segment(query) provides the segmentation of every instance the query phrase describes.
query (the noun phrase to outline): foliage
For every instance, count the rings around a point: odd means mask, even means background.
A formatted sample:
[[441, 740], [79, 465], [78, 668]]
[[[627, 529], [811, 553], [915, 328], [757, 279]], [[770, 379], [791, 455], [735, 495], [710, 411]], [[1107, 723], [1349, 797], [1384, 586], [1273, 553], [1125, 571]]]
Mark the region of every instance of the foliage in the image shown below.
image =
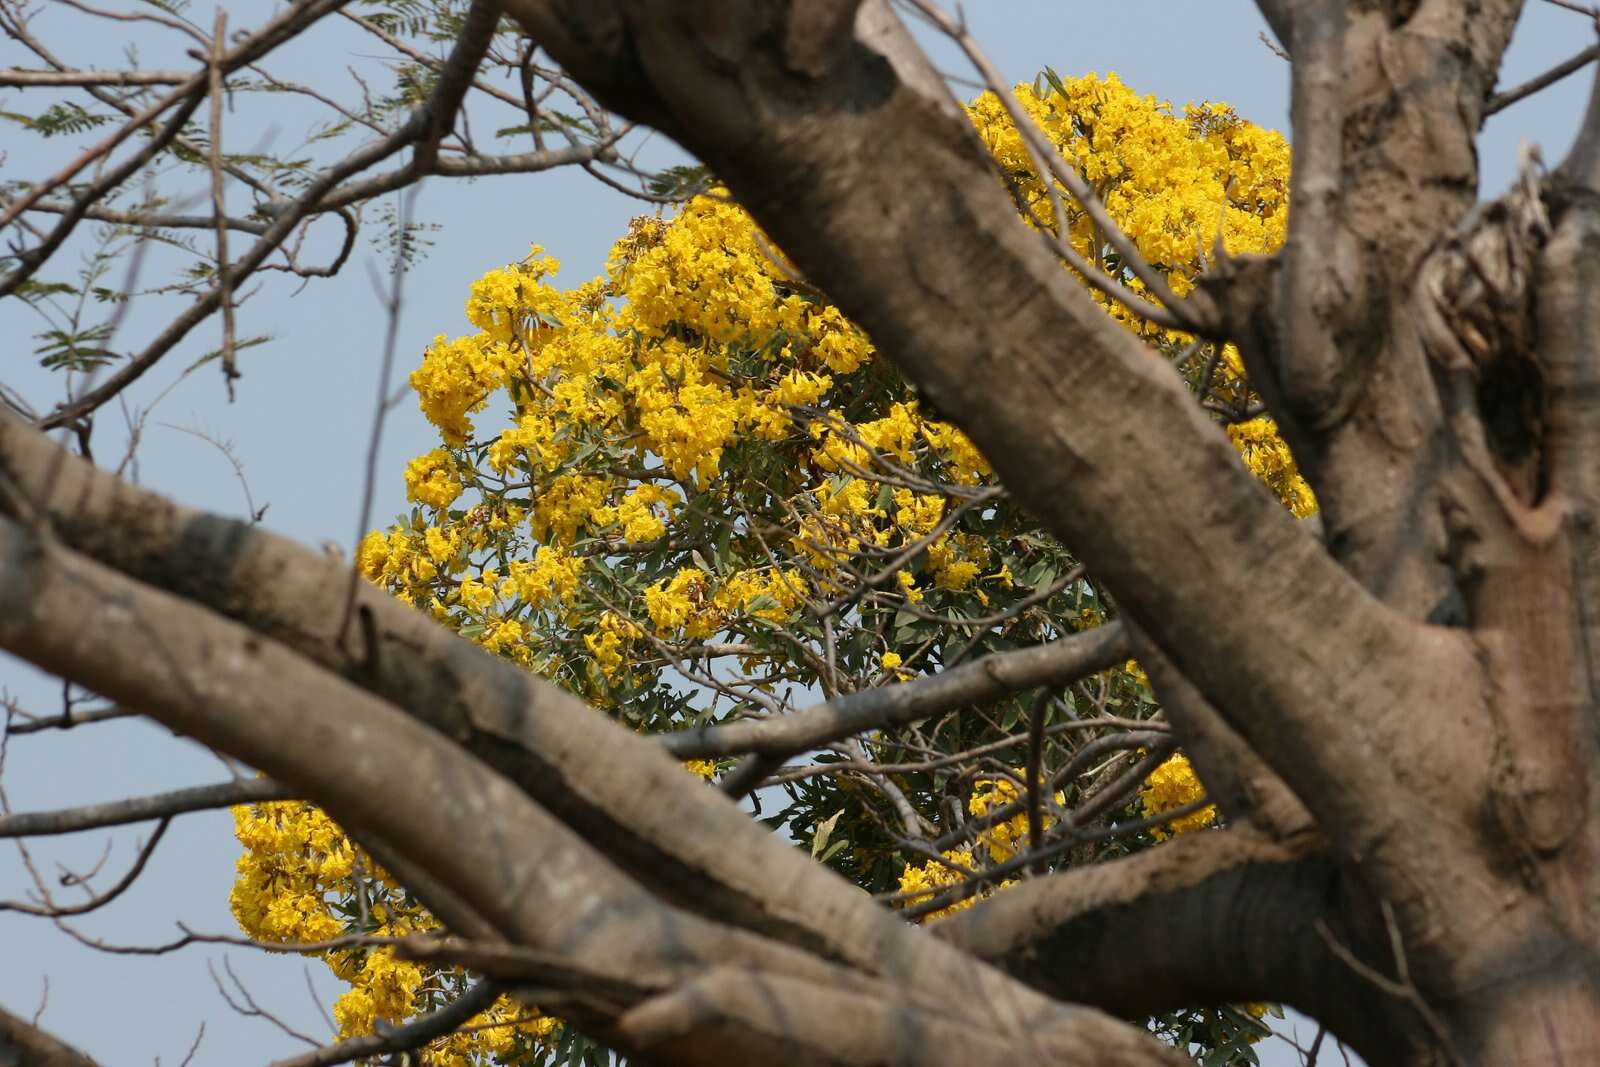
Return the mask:
[[[475, 281], [465, 308], [475, 334], [435, 338], [410, 381], [441, 443], [405, 469], [411, 512], [360, 545], [361, 573], [485, 648], [547, 676], [638, 731], [653, 733], [787, 711], [800, 704], [935, 674], [980, 655], [1041, 644], [1100, 624], [1117, 612], [1067, 551], [1006, 497], [970, 440], [923, 405], [869, 339], [784, 259], [739, 208], [714, 187], [671, 217], [638, 217], [612, 250], [604, 276], [564, 290], [542, 248]], [[1030, 694], [839, 745], [775, 776], [785, 796], [767, 820], [861, 888], [933, 918], [1008, 886], [970, 880], [1024, 851], [1030, 834], [1024, 803]], [[1219, 104], [1173, 108], [1130, 91], [1113, 76], [1063, 80], [1050, 71], [1020, 97], [1057, 149], [1092, 182], [1110, 212], [1180, 294], [1192, 287], [1216, 234], [1233, 254], [1270, 251], [1284, 238], [1288, 147]], [[243, 855], [232, 903], [243, 929], [264, 940], [315, 941], [348, 932], [403, 933], [436, 925], [417, 903], [307, 804], [278, 804], [238, 810]], [[1055, 781], [1091, 738], [1124, 736], [1160, 713], [1133, 663], [1041, 701], [1046, 833], [1143, 758], [1133, 742]], [[349, 988], [335, 1010], [346, 1034], [423, 1012], [461, 988], [462, 978], [400, 961], [385, 949], [326, 954]], [[1200, 350], [1096, 297], [1183, 369], [1221, 418], [1248, 412], [1254, 399], [1233, 352]], [[969, 110], [1025, 217], [1053, 230], [1051, 201], [997, 100], [985, 94]], [[1152, 1021], [1153, 1028], [1219, 1062], [1251, 1062], [1252, 1011], [1205, 1009]], [[1229, 427], [1246, 463], [1299, 515], [1316, 506], [1268, 421], [1258, 418]], [[551, 1019], [453, 1037], [436, 1061], [545, 1059]], [[1201, 795], [1181, 755], [1159, 766], [1142, 800], [1117, 798], [1112, 822], [1172, 811]], [[1093, 862], [1214, 821], [1208, 807], [1171, 823], [1078, 845], [1046, 865]], [[1141, 292], [1082, 211], [1061, 220], [1081, 256]], [[699, 760], [688, 769], [713, 779], [727, 767]]]

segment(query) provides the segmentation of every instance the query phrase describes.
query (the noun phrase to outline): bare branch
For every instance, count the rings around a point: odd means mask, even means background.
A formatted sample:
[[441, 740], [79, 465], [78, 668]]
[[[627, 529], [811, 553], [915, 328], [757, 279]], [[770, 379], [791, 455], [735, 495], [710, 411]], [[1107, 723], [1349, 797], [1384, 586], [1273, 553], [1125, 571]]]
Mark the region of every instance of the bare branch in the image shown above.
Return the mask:
[[1293, 7], [1295, 0], [1256, 0], [1257, 7], [1280, 44], [1287, 46], [1291, 44], [1294, 24]]
[[394, 1027], [381, 1034], [364, 1035], [275, 1062], [271, 1067], [329, 1067], [359, 1059], [415, 1051], [433, 1040], [453, 1032], [493, 1005], [500, 993], [499, 987], [491, 981], [482, 981], [447, 1005], [402, 1026]]
[[[218, 224], [214, 215], [165, 215], [158, 212], [137, 210], [131, 211], [114, 209], [98, 206], [90, 206], [82, 211], [82, 218], [128, 226], [155, 229], [212, 229]], [[269, 224], [261, 220], [226, 217], [224, 221], [229, 229], [256, 235], [265, 234]], [[75, 205], [54, 201], [40, 201], [30, 206], [28, 210], [56, 214], [65, 214], [75, 210]]]
[[[204, 98], [203, 94], [193, 93], [182, 98], [177, 109], [155, 132], [138, 151], [105, 172], [75, 199], [73, 209], [63, 214], [61, 220], [40, 242], [16, 253], [17, 267], [0, 279], [0, 297], [9, 295], [30, 278], [49, 257], [71, 234], [89, 206], [119, 186], [167, 148], [177, 136]], [[0, 228], [29, 208], [48, 191], [67, 179], [62, 178], [37, 184], [8, 204], [0, 214]], [[86, 166], [96, 153], [92, 150], [80, 157], [69, 170], [81, 163]]]
[[1492, 115], [1580, 70], [1600, 57], [1600, 45], [1592, 45], [1550, 70], [1506, 91], [1498, 93], [1489, 100], [1484, 110], [1484, 117]]
[[661, 736], [661, 742], [677, 759], [712, 758], [740, 754], [755, 754], [780, 760], [856, 734], [902, 725], [1009, 693], [1033, 688], [1064, 685], [1129, 659], [1129, 649], [1121, 627], [1113, 623], [1036, 647], [992, 654], [967, 664], [916, 680], [855, 692], [790, 714], [705, 727]]
[[175, 71], [39, 71], [16, 69], [0, 70], [0, 86], [34, 87], [121, 86], [150, 85], [175, 85], [185, 83], [193, 77], [190, 73]]
[[[272, 223], [251, 249], [230, 268], [219, 268], [218, 283], [177, 318], [139, 354], [125, 361], [118, 371], [87, 393], [59, 406], [39, 422], [42, 429], [66, 425], [101, 406], [141, 376], [196, 326], [221, 305], [224, 291], [258, 269], [306, 216], [337, 206], [322, 203], [323, 198], [343, 180], [362, 171], [427, 136], [435, 127], [437, 111], [447, 108], [452, 116], [482, 53], [477, 40], [459, 40], [443, 73], [426, 102], [412, 112], [406, 123], [388, 137], [361, 148], [311, 182], [299, 198], [278, 209]], [[314, 6], [338, 5], [349, 0], [315, 0]], [[412, 179], [418, 176], [408, 168]]]
[[186, 813], [244, 804], [293, 799], [295, 792], [268, 778], [252, 778], [206, 786], [195, 787], [139, 798], [51, 811], [0, 815], [0, 838], [64, 834], [173, 816]]
[[[568, 164], [581, 164], [607, 157], [613, 151], [609, 142], [552, 148], [544, 151], [487, 156], [445, 156], [434, 159], [428, 173], [450, 177], [473, 177], [537, 172]], [[422, 176], [408, 166], [333, 190], [315, 206], [318, 211], [332, 210], [356, 204], [409, 185]]]
[[[143, 128], [164, 112], [186, 100], [196, 107], [209, 79], [208, 69], [189, 76], [173, 90], [130, 118], [128, 122], [84, 153], [50, 179], [35, 185], [0, 210], [0, 227], [7, 225], [24, 210]], [[308, 0], [307, 3], [291, 6], [254, 32], [227, 54], [222, 64], [224, 71], [230, 72], [255, 61], [345, 4], [350, 0]]]
[[1284, 316], [1296, 325], [1292, 351], [1285, 354], [1278, 374], [1284, 388], [1301, 405], [1327, 409], [1323, 417], [1331, 421], [1343, 411], [1335, 401], [1346, 359], [1334, 337], [1335, 317], [1347, 308], [1347, 265], [1340, 255], [1343, 210], [1344, 50], [1346, 13], [1344, 0], [1306, 0], [1296, 6], [1289, 49], [1293, 59], [1291, 74], [1291, 116], [1295, 137], [1295, 157], [1291, 177], [1291, 224], [1282, 254], [1285, 263]]

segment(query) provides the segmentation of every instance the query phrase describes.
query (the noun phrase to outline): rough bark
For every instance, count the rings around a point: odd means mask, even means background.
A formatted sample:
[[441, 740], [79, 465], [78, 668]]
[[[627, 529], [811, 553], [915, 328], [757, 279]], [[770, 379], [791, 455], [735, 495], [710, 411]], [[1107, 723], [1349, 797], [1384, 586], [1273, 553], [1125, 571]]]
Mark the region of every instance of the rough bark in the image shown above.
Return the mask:
[[1133, 1019], [1175, 1003], [1239, 1003], [1272, 999], [1314, 1012], [1349, 1044], [1374, 1054], [1421, 1037], [1392, 1018], [1382, 992], [1349, 970], [1329, 949], [1318, 928], [1346, 942], [1351, 939], [1341, 874], [1327, 852], [1301, 844], [1285, 844], [1254, 832], [1233, 830], [1178, 838], [1134, 856], [1029, 881], [935, 924], [934, 935], [990, 961], [1057, 998], [1096, 1005]]

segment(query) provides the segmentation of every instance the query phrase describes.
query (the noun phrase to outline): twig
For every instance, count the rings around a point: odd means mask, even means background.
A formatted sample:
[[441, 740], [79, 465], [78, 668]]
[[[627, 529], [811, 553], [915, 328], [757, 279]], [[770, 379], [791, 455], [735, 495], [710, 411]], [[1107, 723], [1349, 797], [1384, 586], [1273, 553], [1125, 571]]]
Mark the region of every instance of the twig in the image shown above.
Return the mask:
[[142, 846], [138, 856], [128, 872], [119, 881], [103, 894], [90, 893], [90, 898], [82, 904], [70, 905], [57, 905], [44, 893], [42, 905], [33, 905], [15, 901], [0, 901], [0, 912], [15, 911], [31, 915], [56, 919], [85, 914], [97, 910], [121, 896], [139, 877], [171, 822], [171, 817], [164, 817], [158, 825], [149, 842]]
[[[164, 215], [152, 212], [126, 211], [93, 206], [82, 211], [83, 218], [132, 227], [155, 229], [213, 229], [217, 223], [215, 215]], [[259, 236], [267, 231], [268, 223], [258, 220], [229, 217], [224, 220], [229, 229]], [[74, 205], [55, 201], [41, 201], [31, 206], [28, 210], [53, 214], [65, 214], [76, 209]]]
[[[140, 713], [121, 706], [112, 707], [81, 712], [67, 711], [60, 715], [45, 717], [31, 717], [26, 721], [9, 725], [7, 732], [12, 736], [21, 736], [56, 729], [70, 729], [77, 726], [125, 718], [137, 717]], [[7, 708], [15, 714], [25, 714], [13, 708]]]
[[1031, 850], [1037, 852], [1042, 848], [1044, 831], [1042, 805], [1044, 791], [1042, 779], [1045, 730], [1045, 714], [1050, 704], [1050, 690], [1042, 689], [1036, 696], [1030, 711], [1028, 738], [1028, 760], [1026, 769], [1027, 781], [1029, 842]]
[[205, 1024], [203, 1021], [199, 1024], [199, 1028], [195, 1038], [188, 1052], [179, 1065], [179, 1067], [187, 1067], [193, 1060], [203, 1039], [205, 1032]]
[[1397, 978], [1390, 978], [1362, 961], [1335, 936], [1324, 919], [1318, 918], [1314, 923], [1315, 930], [1331, 952], [1352, 970], [1383, 992], [1410, 1005], [1417, 1013], [1439, 1044], [1442, 1050], [1457, 1067], [1464, 1067], [1465, 1063], [1439, 1016], [1429, 1006], [1411, 979], [1402, 936], [1390, 904], [1386, 898], [1380, 902], [1396, 970]]
[[[388, 397], [397, 342], [400, 314], [403, 302], [403, 284], [406, 268], [404, 253], [411, 210], [416, 194], [414, 189], [410, 195], [402, 196], [398, 216], [399, 237], [396, 242], [391, 270], [390, 290], [385, 306], [387, 325], [376, 393], [376, 408], [369, 437], [363, 482], [362, 502], [353, 544], [357, 554], [370, 522], [377, 477], [377, 468], [383, 430], [391, 406]], [[361, 575], [358, 565], [352, 567], [348, 577], [343, 620], [339, 629], [341, 642], [346, 641]]]
[[215, 15], [208, 67], [210, 138], [208, 148], [208, 159], [211, 177], [211, 193], [216, 241], [217, 282], [222, 321], [222, 335], [221, 364], [230, 403], [234, 398], [234, 381], [240, 376], [236, 364], [233, 282], [228, 266], [228, 228], [224, 192], [222, 161], [223, 62], [227, 15], [226, 10], [219, 5]]
[[1600, 44], [1593, 45], [1548, 71], [1513, 88], [1492, 97], [1484, 108], [1484, 117], [1490, 116], [1580, 70], [1600, 57]]
[[212, 963], [208, 960], [207, 967], [219, 993], [228, 1006], [241, 1016], [260, 1018], [272, 1024], [285, 1034], [316, 1048], [320, 1047], [320, 1042], [290, 1026], [276, 1015], [262, 1008], [255, 1000], [231, 966], [231, 962], [225, 954], [223, 960], [225, 971], [244, 1003], [236, 1002], [218, 976]]

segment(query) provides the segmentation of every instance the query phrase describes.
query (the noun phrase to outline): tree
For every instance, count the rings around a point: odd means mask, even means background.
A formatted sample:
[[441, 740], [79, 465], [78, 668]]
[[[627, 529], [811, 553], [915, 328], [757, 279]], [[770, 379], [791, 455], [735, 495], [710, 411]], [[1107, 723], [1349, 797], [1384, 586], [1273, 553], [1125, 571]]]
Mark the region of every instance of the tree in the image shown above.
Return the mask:
[[[663, 751], [503, 657], [472, 646], [322, 557], [248, 527], [193, 514], [85, 464], [12, 417], [0, 424], [5, 600], [29, 608], [0, 622], [2, 646], [266, 771], [276, 787], [318, 803], [455, 936], [406, 944], [418, 960], [466, 965], [624, 1051], [655, 1062], [965, 1063], [996, 1055], [1133, 1064], [1182, 1059], [1116, 1019], [1198, 1004], [1277, 1000], [1308, 1010], [1374, 1062], [1498, 1064], [1591, 1058], [1597, 1045], [1591, 897], [1595, 558], [1593, 463], [1595, 193], [1600, 190], [1600, 99], [1592, 104], [1570, 156], [1548, 171], [1530, 156], [1512, 193], [1477, 210], [1473, 144], [1520, 4], [1261, 2], [1292, 63], [1295, 160], [1287, 241], [1276, 254], [1212, 246], [1194, 283], [1106, 217], [1093, 176], [1060, 161], [1026, 120], [1015, 124], [1049, 211], [995, 176], [990, 150], [884, 3], [658, 5], [508, 0], [503, 10], [605, 108], [668, 133], [701, 160], [770, 238], [778, 275], [825, 294], [933, 409], [982, 452], [1008, 496], [1087, 568], [1227, 827], [1023, 881], [923, 930], [910, 926], [748, 819]], [[1258, 483], [1171, 360], [1153, 357], [1166, 331], [1237, 348], [1248, 384], [1274, 418], [1321, 510], [1319, 523], [1296, 519]], [[734, 607], [675, 573], [650, 580], [660, 614], [789, 610], [771, 585]], [[499, 9], [472, 4], [441, 87], [485, 53]], [[404, 128], [426, 162], [459, 99], [440, 87]], [[412, 479], [441, 502], [464, 467], [435, 456]], [[971, 680], [959, 667], [884, 689], [923, 695]], [[912, 2], [967, 49], [991, 88], [1002, 89], [957, 21]], [[1053, 797], [1025, 770], [1031, 848]], [[1081, 645], [1077, 633], [1042, 646], [990, 652], [1016, 665]], [[1124, 306], [1131, 331], [1061, 268], [1060, 259]], [[671, 502], [635, 499], [640, 533]], [[863, 443], [842, 435], [838, 458], [865, 469]], [[1098, 233], [1087, 250], [1071, 243], [1079, 210]], [[1221, 415], [1255, 413], [1242, 383]], [[13, 270], [30, 270], [50, 252], [48, 235]], [[814, 547], [835, 548], [856, 530], [828, 529]], [[82, 403], [36, 421], [70, 426]], [[197, 107], [198, 83], [167, 106]], [[622, 611], [613, 636], [636, 640]]]
[[[364, 575], [476, 643], [548, 678], [636, 730], [657, 734], [695, 770], [738, 797], [767, 780], [788, 794], [765, 824], [809, 844], [813, 857], [918, 917], [948, 915], [1034, 871], [1117, 856], [1170, 832], [1149, 817], [1192, 803], [1175, 825], [1199, 829], [1214, 817], [1132, 664], [1057, 697], [1062, 682], [1128, 658], [1104, 597], [1062, 546], [1001, 494], [985, 460], [957, 428], [924, 415], [903, 382], [825, 295], [795, 274], [746, 215], [713, 189], [670, 218], [639, 216], [613, 250], [605, 277], [562, 291], [542, 250], [474, 282], [465, 308], [476, 334], [434, 341], [410, 381], [442, 444], [406, 468], [411, 513], [365, 539], [357, 562]], [[1204, 242], [1222, 231], [1233, 248], [1269, 251], [1280, 241], [1289, 174], [1285, 143], [1217, 104], [1174, 110], [1107, 77], [1063, 80], [1051, 71], [1018, 95], [1061, 153], [1096, 179], [1114, 220], [1140, 244], [1162, 248], [1166, 283], [1192, 286]], [[237, 814], [246, 850], [234, 904], [245, 931], [266, 941], [315, 942], [356, 932], [392, 936], [438, 926], [390, 879], [383, 890], [356, 872], [373, 870], [311, 804], [277, 802]], [[1310, 496], [1266, 418], [1252, 418], [1235, 353], [1157, 329], [1151, 337], [1235, 427], [1252, 469], [1303, 512]], [[437, 1006], [435, 975], [383, 948], [336, 949], [328, 960], [351, 987], [334, 1009], [348, 1035]], [[969, 110], [1027, 217], [1049, 219], [1050, 201], [999, 98], [987, 93]], [[1208, 1053], [1254, 1032], [1251, 1023], [1227, 1009], [1180, 1013], [1157, 1024], [1181, 1046], [1195, 1042]], [[987, 681], [930, 701], [894, 684], [958, 669]], [[1079, 211], [1067, 226], [1080, 258], [1095, 256], [1094, 221]], [[1017, 650], [1053, 642], [1054, 666], [1017, 675]], [[516, 1035], [483, 1029], [478, 1042], [515, 1056]], [[822, 760], [774, 773], [787, 756], [824, 747]], [[1129, 812], [1127, 799], [1147, 775], [1162, 783]], [[524, 1029], [559, 1057], [543, 1017]], [[1136, 330], [1145, 324], [1102, 295], [1111, 313]], [[794, 710], [817, 699], [833, 708], [818, 733], [819, 709]], [[1124, 816], [1109, 827], [1094, 812]]]

